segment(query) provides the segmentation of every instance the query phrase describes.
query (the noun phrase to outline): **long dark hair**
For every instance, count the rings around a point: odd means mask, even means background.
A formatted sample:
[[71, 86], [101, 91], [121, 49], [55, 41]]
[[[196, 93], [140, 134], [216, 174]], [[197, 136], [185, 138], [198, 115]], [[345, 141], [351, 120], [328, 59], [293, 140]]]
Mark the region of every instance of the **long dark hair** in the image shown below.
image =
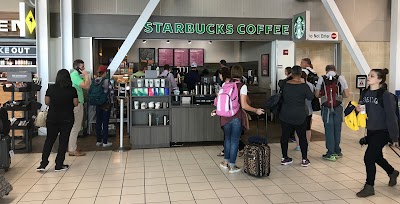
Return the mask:
[[67, 88], [72, 87], [72, 83], [71, 78], [69, 73], [66, 69], [62, 69], [58, 71], [56, 78], [55, 85], [63, 88]]

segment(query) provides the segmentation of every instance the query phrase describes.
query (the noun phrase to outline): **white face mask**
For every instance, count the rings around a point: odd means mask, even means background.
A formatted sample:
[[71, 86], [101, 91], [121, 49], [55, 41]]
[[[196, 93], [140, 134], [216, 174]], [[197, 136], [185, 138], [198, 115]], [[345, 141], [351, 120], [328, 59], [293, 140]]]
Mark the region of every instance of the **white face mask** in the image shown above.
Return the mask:
[[332, 76], [332, 77], [337, 75], [335, 71], [330, 71], [325, 75], [328, 76]]

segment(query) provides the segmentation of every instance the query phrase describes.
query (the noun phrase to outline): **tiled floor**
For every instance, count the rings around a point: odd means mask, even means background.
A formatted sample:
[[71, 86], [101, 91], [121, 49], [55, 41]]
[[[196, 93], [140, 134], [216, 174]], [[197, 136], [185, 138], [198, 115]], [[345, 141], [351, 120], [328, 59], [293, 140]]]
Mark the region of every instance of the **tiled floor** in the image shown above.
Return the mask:
[[[49, 167], [47, 172], [43, 173], [35, 172], [40, 160], [40, 154], [24, 154], [14, 155], [12, 168], [4, 176], [14, 185], [14, 190], [10, 195], [0, 199], [0, 203], [43, 203], [47, 204], [54, 203], [59, 204], [68, 203], [75, 204], [104, 203], [108, 204], [121, 203], [173, 203], [202, 204], [225, 203], [229, 204], [244, 203], [266, 204], [271, 203], [325, 203], [329, 204], [354, 203], [383, 203], [400, 203], [400, 185], [393, 188], [387, 186], [388, 178], [378, 167], [376, 186], [376, 195], [367, 199], [358, 199], [355, 194], [363, 185], [365, 174], [363, 162], [363, 152], [366, 147], [360, 147], [357, 143], [358, 139], [362, 132], [352, 132], [344, 126], [342, 137], [343, 158], [336, 162], [323, 161], [320, 157], [325, 151], [324, 142], [311, 142], [309, 156], [312, 163], [310, 167], [304, 168], [299, 165], [300, 153], [293, 150], [295, 144], [291, 144], [290, 154], [296, 162], [289, 166], [280, 166], [280, 144], [271, 144], [272, 152], [272, 172], [270, 177], [259, 179], [248, 176], [242, 173], [230, 174], [218, 167], [221, 158], [216, 156], [222, 147], [218, 146], [139, 150], [134, 150], [122, 154], [109, 151], [90, 152], [84, 157], [67, 157], [66, 164], [70, 164], [71, 168], [67, 172], [58, 173], [54, 172], [54, 163]], [[385, 148], [385, 156], [396, 168], [400, 170], [400, 159], [390, 149]], [[322, 124], [319, 117], [314, 118], [313, 129], [322, 132]], [[238, 163], [241, 167], [243, 160], [239, 158]]]

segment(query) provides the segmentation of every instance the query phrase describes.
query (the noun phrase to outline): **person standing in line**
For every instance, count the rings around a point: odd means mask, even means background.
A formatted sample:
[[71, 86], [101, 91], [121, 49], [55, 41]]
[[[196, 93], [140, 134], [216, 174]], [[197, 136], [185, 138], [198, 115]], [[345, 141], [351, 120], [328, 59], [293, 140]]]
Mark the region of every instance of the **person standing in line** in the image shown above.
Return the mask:
[[220, 75], [222, 71], [223, 68], [227, 68], [226, 64], [227, 66], [227, 64], [226, 60], [221, 60], [220, 63], [220, 69], [217, 70], [214, 75], [216, 77], [216, 81], [219, 86], [223, 86], [221, 85], [225, 82], [222, 80], [221, 81]]
[[248, 103], [248, 95], [247, 97], [248, 90], [246, 85], [240, 82], [242, 78], [243, 74], [243, 68], [239, 65], [234, 65], [231, 70], [231, 77], [233, 82], [239, 82], [237, 85], [238, 91], [240, 108], [238, 112], [234, 116], [230, 117], [221, 117], [221, 126], [224, 130], [224, 150], [225, 152], [224, 157], [224, 161], [220, 163], [220, 167], [225, 169], [229, 169], [229, 173], [233, 173], [240, 172], [241, 169], [236, 165], [236, 161], [238, 150], [239, 142], [242, 131], [242, 123], [243, 117], [245, 117], [242, 109], [256, 113], [258, 115], [264, 114], [264, 110], [260, 108], [255, 108], [251, 107]]
[[141, 78], [145, 76], [145, 71], [147, 68], [147, 63], [143, 62], [140, 62], [139, 64], [139, 68], [137, 72], [133, 73], [130, 78], [131, 82], [133, 78]]
[[[393, 168], [383, 156], [382, 149], [386, 145], [391, 141], [395, 147], [399, 147], [399, 133], [398, 118], [396, 114], [396, 109], [397, 103], [394, 95], [390, 93], [385, 89], [380, 88], [385, 86], [386, 76], [389, 72], [388, 69], [372, 69], [368, 76], [367, 81], [369, 87], [365, 93], [361, 95], [360, 104], [363, 104], [368, 117], [367, 122], [367, 137], [368, 146], [365, 153], [364, 160], [367, 176], [364, 188], [356, 194], [359, 197], [367, 197], [375, 194], [374, 188], [374, 184], [376, 172], [376, 164], [382, 167], [389, 176], [389, 181], [388, 185], [392, 187], [396, 185], [399, 172]], [[358, 112], [363, 111], [360, 105], [356, 108]]]
[[184, 81], [187, 85], [187, 86], [189, 93], [193, 90], [194, 90], [197, 83], [200, 82], [201, 79], [199, 74], [197, 70], [197, 65], [194, 61], [191, 66], [191, 70], [185, 75], [184, 80]]
[[321, 111], [322, 119], [324, 124], [325, 132], [327, 153], [322, 156], [323, 159], [331, 161], [335, 161], [343, 156], [340, 146], [341, 135], [341, 131], [343, 119], [343, 98], [349, 97], [349, 91], [347, 82], [344, 76], [338, 75], [336, 72], [336, 67], [333, 65], [326, 65], [326, 75], [319, 77], [316, 87], [315, 96], [321, 99]]
[[[110, 116], [111, 111], [111, 107], [113, 102], [114, 91], [109, 80], [108, 78], [107, 80], [107, 67], [105, 66], [100, 66], [98, 69], [97, 73], [97, 77], [93, 80], [92, 84], [96, 85], [100, 85], [100, 82], [103, 88], [104, 94], [107, 94], [107, 101], [105, 104], [99, 105], [96, 106], [96, 135], [97, 139], [96, 146], [108, 147], [112, 146], [112, 142], [108, 142], [108, 127]], [[90, 92], [92, 90], [89, 90], [89, 94]]]
[[162, 78], [167, 78], [167, 79], [169, 83], [173, 89], [178, 89], [177, 82], [176, 84], [175, 78], [173, 74], [172, 72], [171, 74], [171, 69], [169, 64], [165, 64], [164, 67], [164, 71], [158, 76]]
[[281, 142], [282, 156], [281, 165], [287, 165], [293, 163], [293, 159], [288, 156], [288, 144], [290, 136], [296, 132], [299, 138], [300, 145], [302, 156], [301, 166], [305, 167], [309, 166], [310, 162], [307, 155], [308, 147], [308, 143], [306, 137], [306, 133], [307, 117], [305, 99], [312, 100], [314, 96], [309, 87], [304, 81], [301, 77], [302, 73], [302, 68], [299, 66], [294, 66], [292, 69], [292, 79], [283, 84], [281, 88], [282, 92], [283, 101], [280, 116], [282, 132]]
[[38, 166], [37, 171], [45, 171], [45, 169], [49, 163], [48, 159], [58, 135], [59, 135], [59, 145], [56, 160], [55, 171], [67, 170], [70, 166], [64, 164], [65, 156], [67, 150], [70, 133], [74, 122], [74, 107], [77, 107], [79, 103], [77, 91], [72, 85], [70, 74], [65, 68], [57, 72], [55, 85], [50, 85], [46, 92], [45, 98], [45, 102], [49, 107], [48, 113], [46, 121], [47, 133], [48, 133], [43, 147], [42, 156], [42, 160], [39, 167]]
[[[310, 100], [306, 99], [305, 103], [306, 103], [307, 116], [306, 129], [306, 136], [308, 144], [311, 142], [312, 133], [311, 132], [312, 116], [313, 112], [312, 105], [312, 100]], [[309, 73], [309, 71], [305, 69], [303, 69], [302, 72], [302, 78], [305, 83], [309, 86], [310, 90], [314, 93], [315, 89], [314, 85], [307, 81], [307, 77]], [[298, 136], [295, 133], [296, 146], [295, 150], [297, 151], [301, 151], [299, 140]]]
[[[228, 83], [231, 79], [231, 74], [230, 70], [226, 67], [223, 67], [219, 73], [220, 73], [218, 77], [221, 78], [219, 79], [225, 83]], [[238, 156], [240, 157], [244, 154], [245, 144], [241, 141], [243, 140], [239, 140], [239, 147], [238, 152], [239, 150]], [[216, 156], [224, 156], [224, 150], [223, 150]], [[242, 130], [242, 134], [243, 136], [243, 132]], [[249, 101], [248, 102], [250, 105]], [[242, 122], [243, 124], [243, 121]], [[223, 131], [223, 128], [222, 129]]]
[[[84, 108], [83, 106], [84, 102], [84, 98], [83, 89], [87, 90], [90, 88], [91, 82], [90, 77], [88, 73], [85, 69], [84, 62], [78, 59], [73, 62], [73, 66], [74, 70], [70, 73], [72, 85], [76, 90], [78, 95], [79, 103], [74, 109], [74, 124], [71, 131], [69, 141], [69, 145], [68, 150], [70, 156], [83, 156], [87, 154], [82, 152], [77, 148], [77, 141], [78, 135], [81, 129], [84, 115]], [[83, 75], [83, 78], [80, 76]]]

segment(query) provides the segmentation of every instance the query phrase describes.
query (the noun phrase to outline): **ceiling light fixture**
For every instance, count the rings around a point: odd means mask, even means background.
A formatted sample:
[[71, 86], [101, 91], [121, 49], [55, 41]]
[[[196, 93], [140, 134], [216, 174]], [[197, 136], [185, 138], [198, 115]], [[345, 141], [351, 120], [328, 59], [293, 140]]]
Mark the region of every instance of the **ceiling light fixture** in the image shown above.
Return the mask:
[[209, 41], [209, 44], [212, 44], [212, 41]]
[[170, 43], [170, 40], [165, 41], [168, 43]]
[[190, 40], [189, 39], [188, 44], [191, 44], [193, 42]]
[[144, 40], [143, 39], [143, 43], [146, 43], [148, 41]]

